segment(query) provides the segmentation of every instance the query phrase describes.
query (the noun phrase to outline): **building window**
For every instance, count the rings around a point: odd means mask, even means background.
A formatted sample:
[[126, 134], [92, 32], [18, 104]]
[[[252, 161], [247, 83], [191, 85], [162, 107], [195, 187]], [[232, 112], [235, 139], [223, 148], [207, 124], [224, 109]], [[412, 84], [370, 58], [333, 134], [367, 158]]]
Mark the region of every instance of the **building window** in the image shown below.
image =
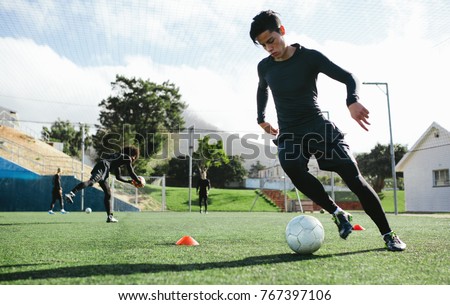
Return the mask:
[[436, 187], [446, 186], [450, 186], [449, 173], [449, 169], [445, 169], [443, 170], [434, 170], [433, 173], [433, 186]]

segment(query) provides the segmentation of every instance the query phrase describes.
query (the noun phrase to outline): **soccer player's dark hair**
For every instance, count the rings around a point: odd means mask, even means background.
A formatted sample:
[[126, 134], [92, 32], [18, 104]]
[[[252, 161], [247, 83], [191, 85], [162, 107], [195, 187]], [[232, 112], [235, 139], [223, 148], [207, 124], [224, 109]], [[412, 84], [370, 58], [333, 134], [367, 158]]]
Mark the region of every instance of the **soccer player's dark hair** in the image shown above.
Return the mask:
[[265, 11], [261, 11], [258, 15], [253, 18], [253, 22], [251, 23], [250, 36], [254, 44], [258, 44], [256, 40], [256, 37], [267, 30], [271, 32], [276, 32], [280, 33], [281, 22], [279, 18], [277, 13], [271, 10], [267, 10]]
[[136, 158], [135, 157], [136, 161], [139, 157], [140, 152], [138, 147], [133, 146], [127, 146], [123, 148], [123, 153], [131, 157], [135, 156]]

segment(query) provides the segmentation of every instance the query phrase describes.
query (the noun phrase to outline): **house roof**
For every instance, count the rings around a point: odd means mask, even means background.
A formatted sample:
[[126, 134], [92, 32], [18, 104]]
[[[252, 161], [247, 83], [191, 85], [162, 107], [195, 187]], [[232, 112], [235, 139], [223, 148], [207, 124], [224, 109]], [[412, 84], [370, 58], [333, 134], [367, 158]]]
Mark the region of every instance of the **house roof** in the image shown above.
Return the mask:
[[440, 138], [442, 143], [438, 146], [442, 146], [444, 144], [450, 144], [450, 132], [434, 121], [408, 151], [398, 163], [395, 168], [397, 172], [403, 172], [407, 163], [414, 154], [415, 152], [424, 148], [423, 146], [426, 140], [432, 133], [435, 138]]
[[0, 125], [5, 125], [11, 127], [15, 127], [19, 126], [17, 115], [16, 111], [12, 110], [2, 106], [0, 106]]

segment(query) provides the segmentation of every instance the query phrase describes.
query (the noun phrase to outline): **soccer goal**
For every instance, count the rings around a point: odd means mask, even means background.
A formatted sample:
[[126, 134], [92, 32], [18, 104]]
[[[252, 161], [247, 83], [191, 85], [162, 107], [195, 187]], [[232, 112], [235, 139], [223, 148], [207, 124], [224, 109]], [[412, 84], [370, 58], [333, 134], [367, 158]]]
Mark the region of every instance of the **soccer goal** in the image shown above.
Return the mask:
[[165, 176], [144, 176], [146, 183], [145, 187], [141, 188], [137, 188], [130, 184], [120, 182], [113, 178], [111, 183], [112, 199], [113, 211], [119, 211], [118, 204], [114, 204], [119, 200], [129, 204], [137, 208], [141, 211], [166, 211], [166, 193]]

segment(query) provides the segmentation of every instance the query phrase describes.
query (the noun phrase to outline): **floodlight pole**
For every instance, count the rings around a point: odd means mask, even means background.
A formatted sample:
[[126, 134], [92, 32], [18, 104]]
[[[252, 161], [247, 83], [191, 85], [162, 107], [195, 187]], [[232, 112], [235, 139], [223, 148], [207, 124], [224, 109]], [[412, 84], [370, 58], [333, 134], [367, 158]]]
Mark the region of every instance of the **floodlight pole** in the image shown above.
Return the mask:
[[282, 176], [281, 178], [283, 179], [283, 183], [284, 199], [284, 204], [285, 212], [288, 212], [287, 203], [287, 191], [286, 180], [286, 176]]
[[[83, 124], [80, 121], [79, 126], [80, 124], [81, 134], [81, 151], [82, 155], [81, 170], [81, 176], [80, 174], [81, 181], [84, 181], [84, 172], [85, 154], [85, 133]], [[82, 189], [81, 198], [81, 211], [85, 210], [84, 209], [84, 189]]]
[[189, 177], [189, 212], [191, 212], [191, 202], [192, 184], [192, 161], [194, 144], [193, 141], [193, 127], [191, 127], [188, 129], [189, 133]]
[[383, 85], [386, 87], [386, 92], [384, 92], [387, 98], [388, 116], [389, 121], [390, 143], [391, 166], [393, 180], [394, 196], [394, 212], [396, 216], [398, 214], [397, 193], [397, 182], [395, 168], [395, 157], [393, 139], [392, 127], [391, 116], [390, 106], [389, 95], [388, 83], [384, 82], [363, 82], [364, 85], [374, 85], [378, 86]]

